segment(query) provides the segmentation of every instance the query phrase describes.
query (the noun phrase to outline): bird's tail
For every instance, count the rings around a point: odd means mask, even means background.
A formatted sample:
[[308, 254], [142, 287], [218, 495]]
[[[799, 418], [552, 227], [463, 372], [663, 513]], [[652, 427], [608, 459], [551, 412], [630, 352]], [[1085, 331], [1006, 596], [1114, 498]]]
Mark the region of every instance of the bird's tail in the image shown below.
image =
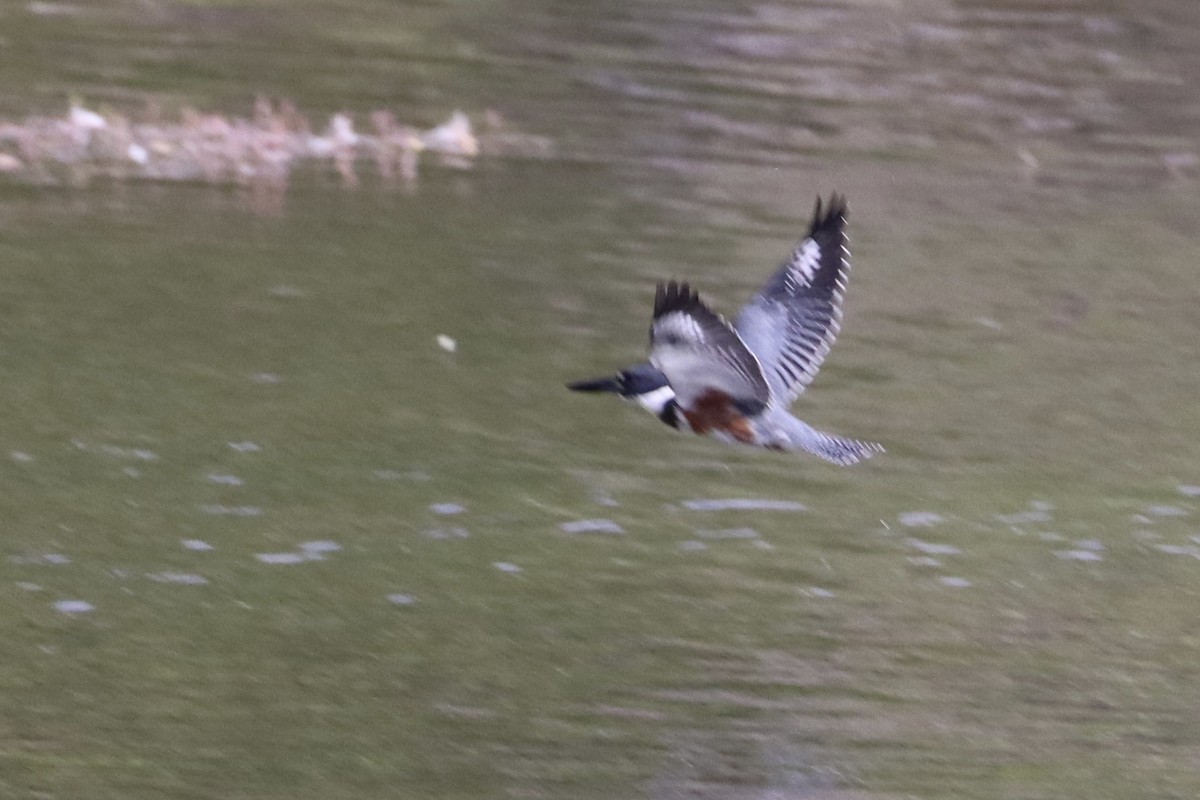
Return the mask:
[[773, 426], [765, 438], [768, 445], [788, 450], [801, 449], [838, 465], [849, 466], [885, 451], [883, 446], [877, 443], [856, 440], [835, 436], [818, 431], [798, 419], [789, 415], [782, 425]]
[[813, 436], [807, 440], [796, 443], [804, 450], [839, 465], [848, 466], [871, 457], [877, 453], [885, 452], [881, 444], [828, 435], [814, 430]]

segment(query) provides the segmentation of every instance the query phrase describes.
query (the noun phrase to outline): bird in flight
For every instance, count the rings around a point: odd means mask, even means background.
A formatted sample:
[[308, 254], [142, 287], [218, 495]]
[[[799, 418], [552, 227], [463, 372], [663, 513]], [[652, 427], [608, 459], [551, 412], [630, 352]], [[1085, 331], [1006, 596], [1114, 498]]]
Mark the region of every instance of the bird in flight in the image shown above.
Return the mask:
[[818, 431], [791, 414], [788, 409], [814, 378], [838, 334], [850, 264], [845, 230], [847, 211], [845, 199], [835, 194], [824, 207], [819, 197], [808, 234], [771, 278], [740, 312], [732, 325], [706, 305], [687, 283], [670, 281], [657, 285], [648, 363], [635, 364], [609, 377], [570, 383], [567, 388], [583, 392], [611, 392], [638, 403], [671, 427], [712, 436], [720, 440], [781, 450], [803, 450], [840, 465], [850, 465], [884, 450], [879, 444], [840, 437]]

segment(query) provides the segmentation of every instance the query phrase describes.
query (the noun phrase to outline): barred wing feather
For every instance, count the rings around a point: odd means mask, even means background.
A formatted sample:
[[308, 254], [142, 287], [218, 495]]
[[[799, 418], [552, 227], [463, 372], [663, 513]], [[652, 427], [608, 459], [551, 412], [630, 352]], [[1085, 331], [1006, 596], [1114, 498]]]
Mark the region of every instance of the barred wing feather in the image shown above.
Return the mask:
[[845, 228], [847, 210], [844, 198], [834, 194], [824, 209], [819, 197], [808, 235], [762, 289], [741, 311], [733, 325], [746, 345], [758, 358], [776, 404], [786, 407], [811, 383], [833, 344], [840, 329], [843, 301], [850, 265]]

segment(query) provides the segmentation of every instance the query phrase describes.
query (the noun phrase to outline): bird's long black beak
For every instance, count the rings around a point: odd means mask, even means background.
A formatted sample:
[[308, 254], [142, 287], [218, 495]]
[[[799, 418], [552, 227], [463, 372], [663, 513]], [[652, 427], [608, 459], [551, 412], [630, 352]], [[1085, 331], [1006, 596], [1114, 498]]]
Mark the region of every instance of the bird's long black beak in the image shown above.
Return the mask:
[[588, 392], [600, 392], [621, 393], [623, 389], [622, 383], [619, 375], [602, 378], [573, 382], [567, 384], [567, 388], [573, 391]]

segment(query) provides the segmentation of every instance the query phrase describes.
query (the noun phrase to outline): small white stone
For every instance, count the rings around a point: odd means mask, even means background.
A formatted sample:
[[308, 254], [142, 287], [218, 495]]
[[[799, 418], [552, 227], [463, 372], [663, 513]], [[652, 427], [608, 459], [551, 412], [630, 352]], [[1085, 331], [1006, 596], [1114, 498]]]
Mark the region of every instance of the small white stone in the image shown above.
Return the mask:
[[403, 606], [410, 606], [416, 604], [418, 601], [414, 595], [403, 593], [396, 593], [387, 596], [388, 601], [396, 605]]
[[445, 351], [453, 353], [457, 351], [457, 344], [456, 340], [449, 336], [444, 334], [439, 334], [436, 338], [437, 344]]
[[77, 614], [87, 613], [94, 610], [94, 606], [89, 602], [81, 600], [61, 600], [54, 603], [54, 609], [62, 613]]
[[1166, 517], [1175, 517], [1186, 516], [1190, 513], [1186, 510], [1177, 506], [1169, 505], [1153, 505], [1145, 508], [1145, 512], [1151, 516]]
[[1099, 553], [1092, 550], [1078, 549], [1076, 550], [1054, 551], [1054, 555], [1059, 558], [1065, 560], [1069, 560], [1095, 562], [1103, 561], [1103, 556]]
[[811, 587], [806, 591], [810, 596], [825, 599], [836, 597], [834, 591], [819, 587]]
[[99, 449], [105, 454], [119, 458], [125, 458], [148, 462], [157, 461], [159, 457], [158, 454], [150, 450], [142, 448], [127, 448], [114, 445], [101, 445]]
[[[107, 128], [108, 124], [104, 117], [98, 113], [77, 104], [72, 104], [69, 110], [69, 120], [72, 126], [84, 130], [94, 131]], [[47, 2], [31, 3], [31, 5], [43, 10], [52, 10], [57, 13], [64, 13], [64, 9], [70, 7], [65, 4], [60, 4]]]
[[250, 452], [258, 452], [262, 450], [261, 444], [251, 441], [241, 441], [239, 442], [229, 442], [227, 443], [230, 448], [237, 452], [245, 453]]
[[570, 534], [594, 533], [617, 534], [624, 534], [624, 529], [614, 521], [607, 519], [586, 519], [569, 522], [561, 523], [559, 527], [564, 532]]
[[910, 538], [906, 540], [906, 544], [928, 555], [953, 555], [960, 554], [961, 550], [954, 545], [928, 542], [915, 538]]
[[240, 478], [234, 475], [217, 473], [210, 473], [206, 478], [211, 482], [216, 484], [232, 486], [240, 486], [244, 485], [244, 481]]
[[186, 539], [181, 541], [182, 546], [187, 549], [195, 551], [210, 551], [214, 548], [210, 544], [202, 540], [194, 539]]
[[266, 564], [287, 565], [299, 564], [309, 560], [303, 553], [288, 552], [286, 553], [260, 553], [255, 556], [258, 560]]
[[943, 585], [954, 588], [967, 588], [973, 585], [971, 581], [965, 578], [948, 576], [944, 576], [939, 579]]
[[23, 451], [10, 451], [10, 457], [14, 462], [23, 463], [28, 463], [33, 461], [34, 457], [28, 453]]
[[466, 511], [466, 507], [456, 503], [448, 502], [446, 503], [436, 503], [431, 505], [429, 509], [432, 513], [440, 515], [455, 515], [460, 514]]
[[510, 562], [493, 562], [493, 566], [500, 571], [511, 574], [522, 573], [522, 568]]
[[1163, 544], [1156, 544], [1155, 548], [1161, 552], [1172, 555], [1189, 555], [1195, 557], [1200, 558], [1200, 548], [1188, 545]]
[[152, 573], [147, 574], [147, 578], [153, 581], [165, 583], [171, 583], [185, 585], [204, 585], [208, 583], [207, 578], [197, 574], [184, 573], [165, 571], [166, 572]]

